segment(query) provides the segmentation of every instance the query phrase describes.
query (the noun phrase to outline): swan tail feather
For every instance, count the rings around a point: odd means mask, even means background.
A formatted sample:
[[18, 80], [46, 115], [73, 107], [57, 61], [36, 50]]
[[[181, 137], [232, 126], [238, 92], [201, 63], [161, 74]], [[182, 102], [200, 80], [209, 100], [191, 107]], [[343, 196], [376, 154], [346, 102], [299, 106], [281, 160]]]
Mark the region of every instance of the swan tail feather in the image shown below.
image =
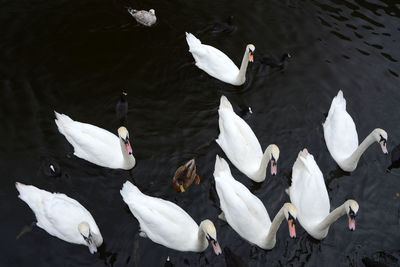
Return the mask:
[[225, 159], [222, 158], [217, 155], [216, 154], [216, 159], [214, 173], [213, 172], [214, 177], [218, 176], [218, 177], [222, 176], [220, 174], [227, 171], [230, 171], [229, 166]]
[[228, 100], [223, 94], [220, 99], [220, 104], [219, 108], [220, 110], [224, 109], [228, 109], [233, 110], [233, 108], [231, 104]]
[[343, 94], [342, 90], [339, 90], [338, 95], [333, 98], [330, 109], [329, 110], [327, 119], [330, 118], [335, 110], [346, 110], [346, 101], [343, 95]]
[[73, 122], [73, 120], [68, 116], [64, 114], [56, 113], [58, 112], [54, 111], [56, 117], [55, 122], [57, 126], [59, 131], [63, 134], [64, 134], [64, 132], [63, 130], [66, 124]]
[[193, 50], [195, 48], [200, 45], [201, 45], [201, 41], [194, 36], [193, 34], [185, 32], [187, 33], [185, 33], [186, 35], [186, 40], [189, 46], [189, 51]]
[[121, 188], [120, 193], [126, 203], [132, 202], [132, 196], [135, 195], [142, 194], [142, 192], [134, 185], [129, 181], [126, 181], [123, 185], [122, 190]]
[[15, 185], [19, 193], [18, 197], [26, 203], [27, 203], [30, 208], [36, 213], [39, 209], [40, 210], [43, 205], [43, 200], [45, 199], [46, 195], [50, 195], [52, 194], [48, 192], [37, 188], [35, 186], [22, 184], [23, 183], [16, 182]]
[[286, 187], [285, 192], [287, 195], [290, 195], [290, 191], [289, 190], [291, 189], [287, 188]]
[[305, 148], [299, 152], [298, 155], [298, 156], [293, 167], [294, 168], [298, 168], [296, 167], [300, 164], [304, 166], [305, 168], [307, 165], [307, 159], [310, 154], [309, 154], [307, 149]]

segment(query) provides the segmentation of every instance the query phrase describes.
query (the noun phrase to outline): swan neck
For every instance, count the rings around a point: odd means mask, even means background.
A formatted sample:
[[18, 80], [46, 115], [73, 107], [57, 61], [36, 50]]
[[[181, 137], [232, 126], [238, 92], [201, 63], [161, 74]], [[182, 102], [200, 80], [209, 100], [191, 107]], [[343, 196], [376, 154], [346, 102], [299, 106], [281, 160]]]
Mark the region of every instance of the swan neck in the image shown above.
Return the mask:
[[261, 182], [264, 181], [266, 176], [267, 166], [269, 162], [271, 159], [271, 150], [270, 146], [268, 146], [264, 153], [262, 158], [260, 164], [259, 168], [256, 173], [255, 176], [256, 179], [253, 179], [257, 182]]
[[282, 207], [276, 215], [273, 220], [269, 229], [268, 235], [266, 237], [265, 242], [265, 246], [268, 250], [269, 249], [275, 246], [276, 240], [276, 234], [279, 227], [283, 220], [285, 219], [284, 212], [285, 207]]
[[326, 231], [326, 233], [332, 223], [339, 219], [341, 217], [346, 214], [346, 211], [345, 204], [342, 204], [342, 205], [338, 207], [329, 214], [317, 227], [318, 231]]
[[200, 224], [198, 231], [198, 235], [197, 246], [199, 250], [200, 251], [204, 251], [208, 246], [208, 241], [205, 234], [205, 230], [203, 226], [203, 220]]
[[248, 56], [249, 50], [248, 52], [248, 47], [246, 46], [245, 52], [243, 57], [239, 72], [237, 79], [239, 81], [244, 83], [245, 79], [245, 76], [248, 65], [249, 59], [249, 54]]
[[346, 164], [345, 165], [349, 166], [348, 170], [345, 171], [353, 171], [356, 167], [361, 156], [369, 146], [375, 142], [375, 139], [373, 135], [373, 132], [371, 132], [363, 141], [357, 148], [345, 161]]

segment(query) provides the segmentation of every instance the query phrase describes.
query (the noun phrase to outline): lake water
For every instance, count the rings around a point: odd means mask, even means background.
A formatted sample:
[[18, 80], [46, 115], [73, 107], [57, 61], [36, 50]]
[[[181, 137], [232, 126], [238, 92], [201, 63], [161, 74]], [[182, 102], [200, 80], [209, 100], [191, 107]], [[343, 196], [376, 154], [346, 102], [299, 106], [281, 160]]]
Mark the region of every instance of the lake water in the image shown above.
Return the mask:
[[[225, 266], [224, 255], [215, 256], [210, 246], [204, 253], [178, 252], [138, 236], [139, 225], [122, 200], [119, 191], [125, 180], [133, 180], [144, 193], [172, 201], [188, 212], [198, 222], [208, 217], [215, 223], [219, 242], [252, 266], [362, 266], [378, 262], [393, 266], [400, 265], [400, 170], [385, 173], [391, 157], [383, 155], [378, 144], [372, 145], [362, 157], [356, 170], [350, 174], [340, 170], [330, 155], [324, 142], [322, 125], [333, 98], [341, 88], [347, 101], [347, 109], [356, 124], [360, 141], [376, 127], [384, 128], [389, 134], [388, 151], [400, 142], [400, 95], [399, 78], [400, 4], [395, 1], [341, 1], [337, 0], [327, 1], [182, 1], [83, 1], [3, 0], [0, 12], [0, 104], [1, 123], [0, 164], [2, 172], [0, 195], [1, 229], [0, 266], [162, 266], [168, 255], [176, 266]], [[226, 157], [214, 141], [219, 134], [217, 110], [221, 94], [227, 96], [236, 110], [250, 105], [254, 113], [246, 118], [264, 148], [271, 143], [276, 143], [281, 151], [277, 176], [269, 177], [262, 183], [253, 183], [231, 165], [233, 175], [263, 201], [272, 218], [289, 198], [285, 192], [294, 162], [299, 151], [305, 147], [313, 154], [325, 178], [332, 208], [339, 206], [348, 198], [356, 199], [360, 206], [356, 230], [350, 233], [346, 216], [332, 225], [326, 238], [321, 241], [314, 240], [297, 224], [297, 239], [290, 239], [285, 222], [278, 230], [276, 247], [268, 252], [252, 246], [216, 217], [220, 212], [212, 174], [216, 154]], [[15, 181], [37, 186], [48, 191], [64, 193], [80, 202], [92, 213], [103, 235], [104, 243], [97, 254], [91, 255], [86, 247], [67, 243], [51, 236], [37, 227], [17, 238], [22, 229], [35, 221], [34, 213], [17, 196]], [[115, 105], [122, 90], [128, 91], [129, 112], [127, 124], [138, 165], [131, 171], [113, 170], [96, 166], [72, 155], [73, 149], [55, 126], [53, 109], [76, 120], [93, 124], [115, 133], [119, 125], [115, 113]], [[251, 42], [256, 46], [255, 63], [248, 67], [246, 84], [236, 87], [216, 80], [196, 67], [185, 40], [185, 31], [194, 33], [204, 43], [217, 47], [239, 65], [246, 45]], [[197, 169], [201, 179], [200, 185], [193, 185], [182, 194], [175, 193], [171, 185], [172, 177], [177, 167], [192, 157], [196, 157]], [[126, 10], [126, 6], [142, 9], [155, 8], [158, 21], [154, 27], [139, 26]], [[61, 178], [46, 177], [39, 169], [43, 157], [53, 157], [60, 164], [63, 174]], [[264, 55], [279, 56], [287, 51], [293, 56], [282, 69], [271, 69], [257, 61]], [[214, 34], [209, 26], [224, 21], [230, 15], [234, 16], [235, 31]]]

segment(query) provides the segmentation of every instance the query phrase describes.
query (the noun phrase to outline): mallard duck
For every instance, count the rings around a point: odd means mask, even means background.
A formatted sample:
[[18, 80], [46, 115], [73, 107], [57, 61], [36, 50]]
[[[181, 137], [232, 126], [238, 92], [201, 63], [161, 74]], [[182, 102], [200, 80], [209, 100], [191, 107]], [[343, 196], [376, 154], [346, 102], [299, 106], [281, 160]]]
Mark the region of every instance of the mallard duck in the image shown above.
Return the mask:
[[200, 178], [196, 171], [195, 159], [191, 159], [186, 163], [178, 168], [175, 173], [173, 179], [173, 185], [174, 189], [178, 192], [184, 192], [187, 187], [188, 187], [195, 181], [196, 185], [200, 183]]

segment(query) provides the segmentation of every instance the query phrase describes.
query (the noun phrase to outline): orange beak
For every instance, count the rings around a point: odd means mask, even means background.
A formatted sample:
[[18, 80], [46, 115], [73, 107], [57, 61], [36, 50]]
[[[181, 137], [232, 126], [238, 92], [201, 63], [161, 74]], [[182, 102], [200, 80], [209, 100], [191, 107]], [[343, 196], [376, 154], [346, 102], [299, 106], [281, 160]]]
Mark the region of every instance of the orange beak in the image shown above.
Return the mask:
[[289, 229], [289, 233], [291, 238], [295, 238], [296, 237], [296, 233], [294, 219], [289, 219], [288, 222]]
[[253, 53], [252, 51], [249, 51], [249, 62], [254, 62]]

